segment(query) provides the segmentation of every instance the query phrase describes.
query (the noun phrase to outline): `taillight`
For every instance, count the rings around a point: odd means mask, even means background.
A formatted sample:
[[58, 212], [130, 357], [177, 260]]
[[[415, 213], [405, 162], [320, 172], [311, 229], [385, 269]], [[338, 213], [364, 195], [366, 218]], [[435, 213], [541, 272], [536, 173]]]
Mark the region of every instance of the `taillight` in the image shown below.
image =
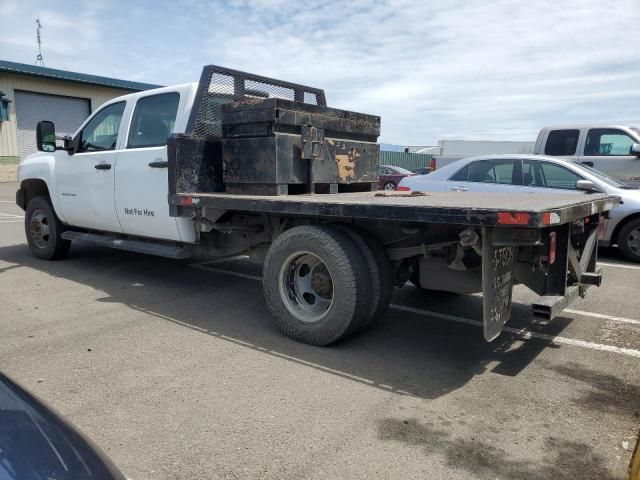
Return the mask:
[[396, 190], [399, 191], [411, 191], [411, 189], [409, 187], [401, 185], [399, 185]]
[[432, 172], [436, 170], [436, 160], [435, 158], [431, 158], [430, 162], [430, 166], [429, 167]]
[[556, 232], [551, 232], [549, 235], [549, 264], [553, 265], [556, 259], [556, 246], [557, 248]]

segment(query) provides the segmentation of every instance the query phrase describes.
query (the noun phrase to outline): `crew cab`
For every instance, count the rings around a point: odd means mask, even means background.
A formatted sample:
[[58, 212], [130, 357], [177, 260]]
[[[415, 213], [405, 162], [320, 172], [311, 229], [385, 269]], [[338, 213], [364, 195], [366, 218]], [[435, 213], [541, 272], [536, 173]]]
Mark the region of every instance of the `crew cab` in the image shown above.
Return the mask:
[[640, 179], [640, 129], [631, 126], [611, 125], [577, 125], [573, 126], [545, 127], [539, 133], [534, 149], [535, 154], [565, 157], [601, 171], [618, 180], [625, 182], [637, 183]]
[[402, 286], [410, 279], [417, 287], [462, 293], [483, 292], [484, 340], [495, 340], [510, 316], [513, 283], [522, 283], [540, 296], [533, 304], [534, 315], [550, 319], [602, 280], [596, 264], [599, 222], [620, 200], [607, 194], [530, 196], [443, 192], [419, 195], [377, 191], [380, 117], [327, 107], [323, 90], [211, 65], [204, 67], [200, 82], [127, 95], [106, 102], [82, 124], [72, 137], [57, 139], [54, 124], [43, 119], [36, 129], [38, 152], [19, 164], [16, 203], [25, 210], [25, 231], [29, 247], [36, 257], [47, 260], [65, 257], [73, 241], [174, 258], [186, 258], [192, 255], [215, 257], [248, 254], [263, 261], [264, 300], [278, 327], [288, 336], [310, 344], [325, 345], [374, 325], [386, 312], [394, 285]]

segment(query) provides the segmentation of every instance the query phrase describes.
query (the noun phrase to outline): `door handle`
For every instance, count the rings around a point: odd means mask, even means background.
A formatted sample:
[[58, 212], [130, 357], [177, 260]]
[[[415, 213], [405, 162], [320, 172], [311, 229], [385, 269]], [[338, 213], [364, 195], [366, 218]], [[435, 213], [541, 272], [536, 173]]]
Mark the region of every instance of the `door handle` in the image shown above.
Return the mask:
[[108, 170], [112, 168], [111, 164], [105, 163], [99, 163], [94, 166], [94, 168], [100, 170]]
[[168, 166], [168, 161], [153, 161], [147, 164], [153, 168], [167, 168]]
[[456, 187], [452, 187], [452, 191], [461, 191], [463, 192], [469, 190], [466, 187], [462, 186], [454, 186]]
[[590, 161], [581, 161], [580, 163], [588, 166], [592, 168], [594, 167], [594, 163]]

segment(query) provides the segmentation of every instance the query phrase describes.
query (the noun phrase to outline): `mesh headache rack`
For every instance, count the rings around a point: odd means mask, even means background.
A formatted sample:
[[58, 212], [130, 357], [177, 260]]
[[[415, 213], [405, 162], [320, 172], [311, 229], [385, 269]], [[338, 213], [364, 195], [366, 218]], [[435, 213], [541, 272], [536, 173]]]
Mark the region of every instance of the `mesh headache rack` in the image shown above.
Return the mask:
[[241, 100], [245, 98], [277, 98], [301, 102], [326, 107], [326, 100], [324, 90], [261, 76], [214, 65], [208, 65], [203, 68], [191, 115], [185, 133], [210, 139], [222, 139], [222, 120], [221, 105]]

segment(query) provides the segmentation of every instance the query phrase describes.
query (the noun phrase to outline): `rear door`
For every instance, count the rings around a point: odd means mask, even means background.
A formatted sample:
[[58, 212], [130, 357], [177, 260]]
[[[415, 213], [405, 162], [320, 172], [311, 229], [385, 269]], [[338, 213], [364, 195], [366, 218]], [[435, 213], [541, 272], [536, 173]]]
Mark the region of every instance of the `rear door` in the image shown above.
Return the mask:
[[473, 161], [453, 175], [448, 182], [448, 190], [454, 191], [485, 192], [504, 192], [517, 191], [517, 187], [522, 184], [521, 161], [516, 159], [504, 159], [486, 159]]
[[[131, 105], [132, 112], [124, 148], [118, 152], [115, 173], [115, 193], [117, 214], [124, 233], [133, 235], [177, 241], [194, 241], [194, 238], [182, 239], [180, 233], [176, 218], [169, 216], [168, 189], [167, 137], [176, 130], [176, 122], [183, 98], [180, 91], [165, 91], [167, 92], [137, 96]], [[177, 219], [184, 222], [189, 219]]]
[[632, 145], [640, 142], [623, 130], [612, 128], [594, 128], [588, 130], [584, 144], [584, 152], [580, 158], [581, 162], [600, 170], [619, 180], [640, 180], [640, 158], [630, 153]]

